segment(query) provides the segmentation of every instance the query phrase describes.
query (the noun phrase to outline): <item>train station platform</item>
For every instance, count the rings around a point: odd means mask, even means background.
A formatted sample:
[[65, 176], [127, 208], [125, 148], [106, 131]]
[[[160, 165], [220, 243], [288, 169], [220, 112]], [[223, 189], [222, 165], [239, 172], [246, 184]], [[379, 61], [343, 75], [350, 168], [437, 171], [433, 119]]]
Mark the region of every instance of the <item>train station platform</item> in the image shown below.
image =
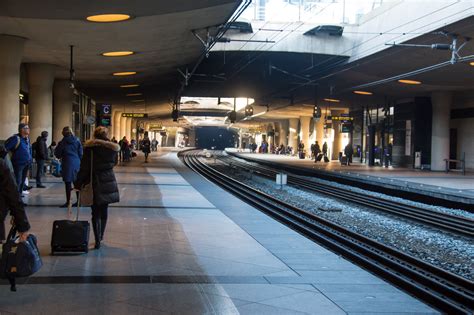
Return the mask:
[[[438, 314], [435, 310], [288, 228], [224, 191], [186, 168], [171, 150], [163, 150], [153, 153], [151, 163], [145, 164], [140, 156], [134, 161], [116, 168], [122, 202], [110, 206], [108, 225], [103, 246], [100, 250], [91, 250], [88, 254], [68, 256], [50, 256], [50, 241], [53, 220], [67, 218], [67, 210], [57, 207], [64, 202], [64, 186], [58, 178], [48, 178], [45, 189], [32, 189], [27, 199], [27, 209], [33, 233], [37, 235], [44, 265], [41, 271], [19, 286], [16, 293], [9, 292], [7, 285], [0, 285], [0, 314], [240, 314]], [[79, 218], [90, 219], [89, 209], [84, 209]]]
[[321, 162], [314, 163], [314, 160], [306, 159], [300, 159], [295, 156], [241, 152], [233, 149], [227, 149], [228, 153], [234, 154], [246, 159], [256, 160], [255, 161], [275, 163], [277, 165], [307, 169], [317, 174], [329, 175], [335, 178], [349, 179], [358, 182], [369, 183], [375, 186], [379, 186], [416, 193], [456, 202], [470, 204], [474, 204], [474, 172], [469, 171], [464, 175], [458, 172], [438, 172], [408, 168], [374, 166], [370, 167], [365, 164], [358, 162], [354, 159], [350, 166], [343, 165], [338, 161], [331, 161], [327, 163]]

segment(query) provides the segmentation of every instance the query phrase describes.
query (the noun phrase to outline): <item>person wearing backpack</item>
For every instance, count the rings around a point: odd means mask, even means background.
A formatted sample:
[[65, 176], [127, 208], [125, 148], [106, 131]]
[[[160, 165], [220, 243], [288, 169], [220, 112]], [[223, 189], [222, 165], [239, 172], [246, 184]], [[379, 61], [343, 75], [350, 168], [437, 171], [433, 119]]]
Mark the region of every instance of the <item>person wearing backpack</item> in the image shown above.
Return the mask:
[[32, 149], [29, 138], [30, 130], [27, 124], [20, 123], [18, 129], [19, 132], [6, 140], [5, 145], [6, 150], [9, 152], [8, 155], [11, 161], [14, 171], [15, 178], [17, 185], [18, 190], [20, 194], [22, 194], [26, 177], [30, 166], [32, 162]]
[[37, 164], [36, 185], [37, 188], [43, 188], [47, 187], [42, 184], [41, 176], [42, 177], [44, 173], [45, 162], [49, 159], [48, 154], [48, 148], [46, 143], [48, 135], [48, 131], [43, 131], [36, 141], [34, 147], [34, 156]]

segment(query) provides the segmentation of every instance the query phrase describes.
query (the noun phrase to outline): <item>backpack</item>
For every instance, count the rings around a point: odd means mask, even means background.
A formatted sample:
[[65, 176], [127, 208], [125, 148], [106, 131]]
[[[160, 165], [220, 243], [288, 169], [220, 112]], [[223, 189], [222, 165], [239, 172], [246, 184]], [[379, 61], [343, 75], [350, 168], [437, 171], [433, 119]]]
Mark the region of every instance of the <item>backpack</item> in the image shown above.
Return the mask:
[[37, 141], [35, 142], [31, 145], [32, 149], [32, 156], [36, 158], [37, 149], [38, 145], [38, 142]]
[[16, 136], [17, 140], [17, 142], [13, 150], [9, 151], [8, 152], [4, 158], [6, 161], [8, 165], [12, 165], [11, 161], [14, 153], [19, 147], [21, 143], [21, 140], [19, 136]]

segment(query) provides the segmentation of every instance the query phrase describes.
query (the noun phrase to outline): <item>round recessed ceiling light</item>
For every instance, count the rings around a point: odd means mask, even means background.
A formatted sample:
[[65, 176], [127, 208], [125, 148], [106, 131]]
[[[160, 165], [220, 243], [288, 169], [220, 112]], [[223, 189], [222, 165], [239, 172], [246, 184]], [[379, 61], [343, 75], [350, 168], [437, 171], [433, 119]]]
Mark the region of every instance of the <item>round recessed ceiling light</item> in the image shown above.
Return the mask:
[[373, 95], [373, 94], [372, 92], [364, 91], [353, 91], [354, 94], [365, 95]]
[[115, 51], [113, 52], [106, 52], [102, 53], [103, 56], [108, 57], [120, 57], [133, 55], [135, 53], [132, 51]]
[[333, 102], [338, 103], [341, 101], [337, 99], [328, 98], [324, 98], [324, 100], [328, 102]]
[[409, 80], [401, 79], [403, 80], [398, 80], [399, 83], [408, 84], [414, 85], [418, 85], [422, 83], [419, 81], [413, 80]]
[[133, 96], [139, 96], [143, 94], [141, 93], [129, 93], [131, 94], [127, 94], [125, 95], [130, 97]]
[[137, 87], [140, 85], [138, 84], [126, 84], [124, 85], [120, 85], [121, 88], [130, 88]]
[[116, 72], [112, 74], [115, 76], [125, 76], [134, 75], [138, 73], [134, 71], [129, 71], [127, 72]]
[[96, 15], [88, 16], [86, 19], [91, 22], [106, 23], [118, 22], [127, 20], [131, 18], [131, 16], [126, 14], [99, 14], [101, 15]]

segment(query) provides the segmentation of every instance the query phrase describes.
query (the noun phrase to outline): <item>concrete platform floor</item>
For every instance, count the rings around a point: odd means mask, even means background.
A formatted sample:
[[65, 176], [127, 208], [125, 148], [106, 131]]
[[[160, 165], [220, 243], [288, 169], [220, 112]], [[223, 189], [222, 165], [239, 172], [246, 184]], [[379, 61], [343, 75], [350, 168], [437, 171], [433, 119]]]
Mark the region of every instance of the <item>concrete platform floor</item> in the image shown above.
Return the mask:
[[[127, 165], [116, 167], [116, 173], [121, 193], [121, 203], [110, 206], [109, 221], [103, 248], [82, 255], [66, 256], [49, 256], [52, 220], [67, 218], [66, 210], [57, 207], [64, 201], [62, 182], [55, 178], [47, 178], [47, 189], [32, 189], [27, 201], [32, 230], [38, 237], [44, 265], [40, 272], [18, 287], [18, 292], [11, 293], [6, 285], [0, 285], [0, 314], [278, 314], [433, 314], [437, 312], [421, 302], [314, 243], [230, 195], [184, 167], [173, 152], [164, 150], [153, 154], [151, 163], [145, 165], [141, 157]], [[83, 209], [80, 219], [89, 220], [89, 209]], [[94, 239], [91, 232], [91, 247]]]
[[258, 159], [262, 159], [274, 162], [309, 168], [324, 171], [333, 172], [343, 176], [364, 176], [368, 179], [374, 181], [385, 181], [389, 180], [391, 185], [397, 185], [403, 187], [409, 187], [420, 190], [427, 190], [442, 193], [453, 194], [470, 199], [474, 199], [474, 172], [467, 172], [465, 176], [458, 172], [439, 172], [406, 168], [384, 167], [378, 166], [370, 167], [365, 164], [355, 161], [350, 166], [342, 165], [337, 161], [332, 161], [328, 163], [320, 162], [315, 163], [314, 160], [306, 159], [302, 159], [292, 156], [269, 154], [245, 153], [239, 152], [240, 155]]

